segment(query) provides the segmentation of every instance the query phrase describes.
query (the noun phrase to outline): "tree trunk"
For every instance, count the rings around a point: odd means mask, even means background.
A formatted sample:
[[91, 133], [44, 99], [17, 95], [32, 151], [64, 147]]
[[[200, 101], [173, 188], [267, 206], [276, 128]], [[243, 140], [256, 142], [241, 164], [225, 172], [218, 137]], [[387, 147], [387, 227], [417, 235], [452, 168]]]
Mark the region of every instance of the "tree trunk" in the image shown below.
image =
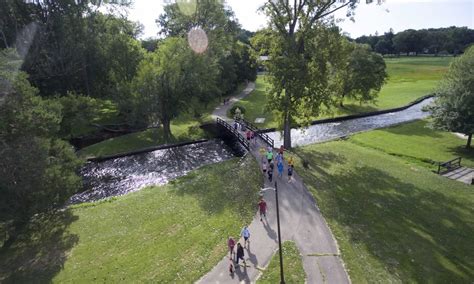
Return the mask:
[[167, 142], [169, 142], [172, 135], [170, 127], [170, 121], [169, 119], [166, 119], [162, 120], [163, 127], [164, 139]]
[[288, 110], [287, 110], [285, 115], [284, 126], [284, 143], [283, 145], [285, 149], [291, 149], [291, 133], [290, 116]]
[[467, 149], [471, 148], [472, 134], [472, 133], [468, 135], [468, 138], [466, 147]]

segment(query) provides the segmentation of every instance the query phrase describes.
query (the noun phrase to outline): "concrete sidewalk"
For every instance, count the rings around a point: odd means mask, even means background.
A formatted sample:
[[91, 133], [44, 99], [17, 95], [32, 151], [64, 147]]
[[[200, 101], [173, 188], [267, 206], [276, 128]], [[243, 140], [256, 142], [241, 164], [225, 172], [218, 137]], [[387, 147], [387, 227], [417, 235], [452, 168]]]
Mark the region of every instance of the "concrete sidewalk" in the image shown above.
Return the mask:
[[[302, 256], [307, 283], [350, 283], [348, 275], [340, 258], [337, 244], [315, 201], [295, 171], [293, 175], [293, 181], [289, 184], [286, 172], [288, 166], [285, 161], [285, 171], [282, 178], [278, 178], [276, 168], [274, 174], [274, 179], [271, 184], [266, 177], [264, 187], [274, 187], [274, 182], [277, 182], [279, 198], [280, 218], [282, 241], [291, 240], [295, 242]], [[228, 268], [230, 261], [227, 255], [207, 274], [197, 282], [200, 283], [255, 283], [264, 268], [268, 266], [270, 259], [278, 248], [278, 242], [276, 216], [275, 194], [274, 190], [268, 190], [263, 193], [268, 205], [267, 218], [261, 222], [257, 212], [249, 227], [251, 235], [250, 240], [250, 245], [244, 250], [247, 266], [236, 267], [235, 275], [230, 275]], [[263, 159], [258, 149], [267, 147], [262, 140], [258, 139], [257, 144], [252, 146], [250, 152], [256, 159], [261, 167]], [[228, 109], [232, 106], [232, 102], [213, 112], [215, 115], [224, 118]], [[238, 97], [245, 97], [251, 91]], [[234, 102], [238, 100], [230, 100]]]

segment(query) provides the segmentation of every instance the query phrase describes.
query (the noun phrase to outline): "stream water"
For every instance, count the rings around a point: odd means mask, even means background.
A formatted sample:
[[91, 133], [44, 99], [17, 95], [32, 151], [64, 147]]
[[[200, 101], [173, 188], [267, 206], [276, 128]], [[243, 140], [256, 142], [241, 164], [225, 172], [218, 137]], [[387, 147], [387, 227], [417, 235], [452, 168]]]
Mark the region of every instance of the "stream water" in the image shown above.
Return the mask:
[[185, 175], [190, 171], [202, 166], [219, 162], [235, 157], [233, 151], [221, 140], [216, 139], [201, 143], [166, 149], [140, 154], [108, 160], [96, 163], [90, 162], [85, 165], [81, 172], [83, 178], [85, 191], [77, 194], [71, 197], [68, 204], [96, 201], [107, 197], [123, 195], [151, 185], [162, 185], [167, 183], [171, 180]]
[[[421, 102], [402, 111], [394, 112], [367, 117], [353, 119], [339, 122], [319, 124], [300, 129], [291, 129], [292, 146], [302, 146], [314, 143], [323, 142], [347, 136], [359, 132], [385, 127], [428, 117], [429, 113], [423, 111], [423, 108], [428, 105], [433, 101], [432, 97]], [[266, 133], [274, 140], [275, 147], [278, 147], [283, 144], [283, 138], [280, 132], [275, 132]]]
[[[202, 166], [219, 162], [235, 157], [236, 151], [231, 149], [221, 140], [216, 139], [201, 143], [161, 150], [119, 158], [97, 163], [88, 163], [82, 170], [84, 181], [85, 191], [75, 195], [70, 199], [69, 204], [96, 201], [108, 197], [122, 195], [152, 185], [162, 185], [173, 179], [185, 175], [190, 171]], [[402, 111], [355, 119], [334, 123], [329, 123], [314, 125], [304, 129], [292, 129], [292, 142], [294, 146], [301, 146], [313, 143], [322, 142], [346, 136], [355, 133], [397, 124], [427, 117], [429, 113], [423, 112], [423, 108], [431, 103], [434, 99], [428, 99]], [[275, 140], [275, 147], [279, 147], [283, 142], [280, 132], [272, 132], [267, 134]]]

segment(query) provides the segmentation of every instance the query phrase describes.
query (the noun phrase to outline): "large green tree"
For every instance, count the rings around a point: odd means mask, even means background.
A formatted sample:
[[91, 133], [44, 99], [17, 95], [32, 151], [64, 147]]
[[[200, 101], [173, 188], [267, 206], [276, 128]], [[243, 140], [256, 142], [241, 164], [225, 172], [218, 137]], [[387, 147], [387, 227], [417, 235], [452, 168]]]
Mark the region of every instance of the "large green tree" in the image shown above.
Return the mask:
[[433, 120], [432, 127], [449, 131], [459, 132], [468, 135], [466, 149], [471, 147], [472, 134], [474, 133], [474, 45], [466, 50], [464, 54], [452, 62], [447, 73], [441, 82], [437, 92], [435, 103], [431, 108]]
[[148, 55], [147, 57], [140, 65], [138, 73], [133, 83], [138, 105], [141, 105], [140, 109], [145, 111], [149, 120], [158, 119], [163, 126], [165, 140], [169, 140], [172, 136], [170, 124], [179, 114], [193, 107], [194, 98], [207, 97], [216, 91], [217, 87], [217, 75], [218, 77], [217, 65], [214, 59], [206, 54], [195, 54], [189, 47], [185, 39], [178, 37], [169, 37], [163, 41], [155, 52]]
[[[38, 90], [31, 86], [28, 81], [25, 73], [16, 71], [12, 74], [10, 66], [3, 64], [9, 61], [4, 59], [5, 51], [0, 54], [0, 80], [4, 82], [9, 80], [10, 84], [2, 84], [3, 99], [0, 106], [0, 223], [11, 223], [10, 241], [16, 236], [16, 231], [28, 222], [29, 218], [35, 214], [62, 205], [81, 186], [81, 179], [76, 174], [81, 163], [68, 143], [57, 138], [62, 118], [61, 113], [61, 105], [57, 101], [42, 99], [38, 94]], [[11, 244], [8, 240], [5, 244]]]
[[269, 53], [270, 58], [268, 66], [271, 80], [271, 107], [280, 112], [281, 116], [284, 134], [284, 147], [291, 148], [291, 122], [296, 118], [306, 120], [320, 113], [321, 105], [332, 101], [331, 97], [334, 93], [331, 86], [331, 73], [335, 72], [334, 68], [331, 63], [333, 57], [337, 57], [339, 52], [332, 48], [338, 44], [333, 41], [340, 39], [327, 35], [323, 26], [327, 25], [327, 18], [336, 11], [346, 8], [348, 15], [352, 15], [358, 1], [347, 1], [343, 2], [335, 0], [321, 1], [289, 0], [267, 0], [262, 8], [269, 19], [270, 28], [273, 33], [272, 39], [273, 43]]
[[340, 69], [341, 89], [341, 96], [340, 105], [343, 106], [344, 99], [347, 98], [353, 99], [363, 103], [375, 100], [388, 75], [387, 76], [385, 62], [382, 56], [371, 51], [370, 46], [354, 43], [350, 43], [346, 41], [345, 45], [348, 52], [347, 59]]

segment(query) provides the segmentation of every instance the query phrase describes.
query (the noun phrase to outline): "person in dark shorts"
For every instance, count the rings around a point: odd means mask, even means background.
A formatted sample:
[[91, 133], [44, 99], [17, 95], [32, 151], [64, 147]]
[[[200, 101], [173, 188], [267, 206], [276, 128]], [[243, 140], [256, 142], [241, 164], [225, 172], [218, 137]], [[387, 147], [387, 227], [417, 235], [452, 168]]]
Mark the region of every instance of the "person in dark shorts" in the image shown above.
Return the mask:
[[293, 166], [289, 166], [288, 169], [288, 182], [291, 182], [292, 180], [293, 170]]
[[264, 199], [262, 198], [261, 198], [258, 204], [260, 215], [260, 221], [264, 221], [262, 219], [262, 216], [266, 218], [267, 205]]
[[244, 246], [246, 246], [249, 241], [250, 236], [250, 232], [247, 226], [244, 226], [244, 227], [241, 232], [241, 237], [245, 238], [244, 239]]
[[235, 240], [230, 236], [229, 236], [227, 244], [228, 244], [228, 246], [230, 254], [230, 259], [232, 259], [232, 256], [236, 254], [234, 252]]
[[245, 263], [244, 254], [244, 250], [240, 243], [238, 243], [237, 246], [236, 263], [239, 264], [239, 260], [242, 260], [245, 266], [246, 261]]

